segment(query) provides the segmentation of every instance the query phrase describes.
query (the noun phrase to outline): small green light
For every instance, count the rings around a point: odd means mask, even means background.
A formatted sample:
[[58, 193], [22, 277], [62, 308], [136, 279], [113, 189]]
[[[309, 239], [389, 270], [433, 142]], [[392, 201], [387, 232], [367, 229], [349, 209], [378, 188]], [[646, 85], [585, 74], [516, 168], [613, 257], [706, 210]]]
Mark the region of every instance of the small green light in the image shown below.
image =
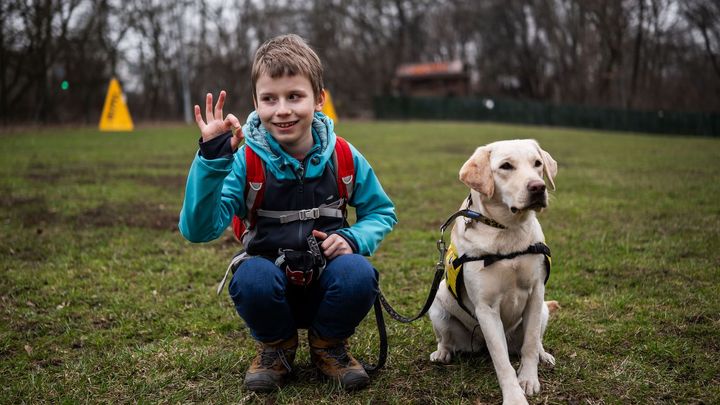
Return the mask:
[[69, 86], [69, 82], [65, 80], [61, 82], [61, 89], [64, 90], [68, 90]]

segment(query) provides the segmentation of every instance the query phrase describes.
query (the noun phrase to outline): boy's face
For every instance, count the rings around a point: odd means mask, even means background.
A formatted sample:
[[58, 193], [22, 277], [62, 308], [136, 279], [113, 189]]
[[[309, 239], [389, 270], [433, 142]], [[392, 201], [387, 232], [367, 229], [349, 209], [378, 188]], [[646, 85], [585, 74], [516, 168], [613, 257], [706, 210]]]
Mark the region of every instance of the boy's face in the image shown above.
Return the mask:
[[255, 107], [263, 125], [271, 134], [276, 141], [286, 148], [293, 149], [308, 143], [312, 147], [312, 139], [311, 126], [314, 113], [321, 111], [324, 103], [324, 91], [315, 100], [312, 87], [309, 79], [303, 75], [285, 76], [273, 78], [266, 74], [261, 74], [256, 83], [256, 94]]

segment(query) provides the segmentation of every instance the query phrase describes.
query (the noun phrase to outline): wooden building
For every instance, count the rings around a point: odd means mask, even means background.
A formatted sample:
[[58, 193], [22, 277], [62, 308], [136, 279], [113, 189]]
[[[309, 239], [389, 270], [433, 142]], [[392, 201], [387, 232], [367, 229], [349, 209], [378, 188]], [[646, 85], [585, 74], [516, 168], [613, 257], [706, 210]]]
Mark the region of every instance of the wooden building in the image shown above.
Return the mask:
[[396, 93], [401, 96], [418, 97], [442, 97], [465, 96], [470, 95], [470, 78], [462, 61], [457, 60], [453, 61], [409, 64], [402, 65], [397, 69], [393, 82], [393, 86]]

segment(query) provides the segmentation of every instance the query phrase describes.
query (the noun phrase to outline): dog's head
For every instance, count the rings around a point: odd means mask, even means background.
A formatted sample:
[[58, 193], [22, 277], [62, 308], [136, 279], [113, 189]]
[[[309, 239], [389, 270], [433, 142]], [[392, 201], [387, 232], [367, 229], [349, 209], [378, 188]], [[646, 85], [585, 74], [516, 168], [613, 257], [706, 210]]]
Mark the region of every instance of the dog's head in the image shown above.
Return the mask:
[[548, 180], [551, 190], [555, 189], [554, 178], [557, 174], [557, 163], [546, 151], [542, 150], [536, 140], [512, 140], [495, 142], [478, 148], [462, 167], [459, 174], [460, 180], [472, 189], [477, 191], [489, 200], [500, 202], [508, 207], [512, 213], [516, 213], [531, 210], [539, 211], [547, 206], [548, 198], [544, 176]]

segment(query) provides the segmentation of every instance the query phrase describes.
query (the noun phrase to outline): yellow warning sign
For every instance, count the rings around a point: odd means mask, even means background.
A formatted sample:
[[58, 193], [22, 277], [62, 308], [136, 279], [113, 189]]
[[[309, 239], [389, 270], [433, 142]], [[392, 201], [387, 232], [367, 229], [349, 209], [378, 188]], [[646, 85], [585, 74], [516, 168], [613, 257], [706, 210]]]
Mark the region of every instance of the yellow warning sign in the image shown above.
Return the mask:
[[100, 131], [132, 131], [134, 127], [133, 122], [128, 109], [119, 83], [115, 77], [110, 82], [99, 126]]
[[328, 90], [324, 90], [325, 94], [325, 102], [323, 106], [322, 112], [330, 118], [336, 123], [338, 122], [338, 118], [334, 107], [330, 93]]

